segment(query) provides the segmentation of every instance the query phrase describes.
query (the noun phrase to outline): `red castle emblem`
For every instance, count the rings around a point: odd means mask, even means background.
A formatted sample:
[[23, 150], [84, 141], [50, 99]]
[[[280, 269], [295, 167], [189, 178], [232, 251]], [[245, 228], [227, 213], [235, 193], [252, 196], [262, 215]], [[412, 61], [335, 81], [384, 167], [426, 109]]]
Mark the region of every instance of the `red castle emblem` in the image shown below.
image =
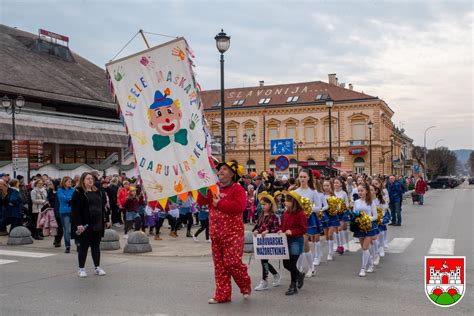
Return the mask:
[[425, 292], [427, 296], [435, 305], [443, 307], [450, 307], [460, 302], [465, 292], [465, 256], [460, 257], [425, 257]]

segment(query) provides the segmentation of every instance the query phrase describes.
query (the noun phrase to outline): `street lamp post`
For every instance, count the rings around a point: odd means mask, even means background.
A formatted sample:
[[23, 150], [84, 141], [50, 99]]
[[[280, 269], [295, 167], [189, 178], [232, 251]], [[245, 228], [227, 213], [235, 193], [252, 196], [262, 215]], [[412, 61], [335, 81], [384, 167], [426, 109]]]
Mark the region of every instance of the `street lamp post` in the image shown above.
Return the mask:
[[328, 109], [329, 115], [329, 159], [330, 175], [332, 171], [332, 121], [331, 110], [334, 104], [333, 100], [332, 100], [329, 95], [328, 98], [326, 100], [326, 105]]
[[369, 134], [369, 164], [370, 176], [372, 176], [373, 175], [372, 170], [372, 129], [374, 124], [370, 121], [368, 122]]
[[435, 143], [434, 149], [438, 148], [437, 147], [437, 144], [440, 142], [444, 141], [444, 139], [438, 139]]
[[229, 49], [230, 43], [230, 37], [222, 29], [220, 33], [218, 33], [215, 37], [216, 42], [216, 46], [221, 55], [220, 58], [221, 82], [221, 152], [222, 162], [225, 162], [225, 128], [224, 105], [224, 53]]
[[250, 132], [246, 132], [248, 133], [244, 134], [244, 141], [248, 143], [248, 153], [247, 170], [249, 174], [250, 172], [250, 158], [251, 142], [252, 144], [255, 140], [256, 136], [254, 133], [250, 134]]
[[391, 143], [391, 147], [390, 151], [391, 155], [391, 164], [390, 162], [391, 168], [391, 172], [392, 176], [394, 173], [393, 158], [393, 153], [394, 141], [394, 137], [392, 134], [390, 137]]
[[427, 128], [426, 128], [424, 132], [424, 164], [424, 172], [425, 180], [427, 177], [427, 165], [426, 154], [427, 150], [426, 145], [426, 135], [427, 131], [431, 129], [437, 127], [435, 126], [431, 126]]
[[303, 144], [303, 142], [301, 141], [297, 141], [294, 143], [294, 147], [296, 147], [296, 153], [297, 167], [299, 164], [299, 149]]
[[[20, 114], [21, 110], [25, 103], [25, 99], [20, 95], [14, 100], [9, 99], [6, 95], [2, 98], [2, 105], [7, 113], [11, 115], [12, 115], [12, 146], [16, 138], [15, 113], [16, 114]], [[14, 166], [13, 171], [14, 178], [16, 178], [16, 170]], [[12, 164], [13, 162], [13, 151], [12, 153]], [[12, 148], [13, 150], [13, 145]]]

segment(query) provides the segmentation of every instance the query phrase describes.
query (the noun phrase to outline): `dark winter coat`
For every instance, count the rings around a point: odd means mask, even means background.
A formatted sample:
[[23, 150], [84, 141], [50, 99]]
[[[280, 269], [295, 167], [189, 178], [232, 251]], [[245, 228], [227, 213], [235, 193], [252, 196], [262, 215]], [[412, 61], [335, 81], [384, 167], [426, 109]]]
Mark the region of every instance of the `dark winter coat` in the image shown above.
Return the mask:
[[20, 192], [17, 190], [12, 188], [8, 188], [7, 202], [5, 206], [5, 218], [22, 218], [22, 213], [23, 203]]
[[[94, 222], [89, 209], [89, 200], [84, 190], [80, 187], [76, 188], [72, 196], [71, 203], [72, 232], [76, 231], [78, 226], [83, 225], [81, 226], [89, 225], [89, 227], [94, 227], [96, 223]], [[109, 221], [109, 215], [105, 208], [106, 204], [106, 198], [102, 190], [97, 190], [95, 193], [99, 195], [101, 199], [102, 203], [102, 215], [103, 215], [101, 219], [102, 235], [103, 236], [105, 228], [105, 223]]]

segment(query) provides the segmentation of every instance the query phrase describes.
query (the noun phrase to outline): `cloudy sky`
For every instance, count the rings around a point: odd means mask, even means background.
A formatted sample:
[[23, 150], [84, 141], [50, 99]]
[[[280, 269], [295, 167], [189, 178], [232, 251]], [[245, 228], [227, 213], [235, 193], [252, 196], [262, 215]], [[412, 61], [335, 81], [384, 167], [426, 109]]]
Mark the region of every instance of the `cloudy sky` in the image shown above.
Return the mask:
[[[326, 82], [328, 73], [337, 73], [340, 82], [353, 83], [354, 89], [384, 99], [396, 113], [392, 120], [399, 126], [403, 127], [416, 144], [423, 145], [424, 128], [435, 125], [427, 134], [427, 147], [432, 148], [436, 142], [451, 149], [474, 148], [473, 59], [473, 31], [474, 9], [471, 1], [365, 1], [359, 0], [337, 1], [242, 0], [224, 1], [178, 1], [68, 0], [54, 1], [0, 0], [0, 23], [34, 33], [40, 28], [70, 36], [70, 46], [74, 51], [102, 67], [114, 56], [139, 29], [149, 32], [185, 37], [195, 52], [198, 78], [203, 89], [219, 89], [219, 58], [213, 37], [223, 28], [231, 37], [231, 46], [226, 55], [226, 87], [255, 86], [262, 79], [267, 84], [291, 83], [321, 80]], [[121, 57], [145, 48], [142, 40], [138, 36], [120, 55]], [[163, 43], [167, 38], [148, 34], [148, 40], [153, 45]]]

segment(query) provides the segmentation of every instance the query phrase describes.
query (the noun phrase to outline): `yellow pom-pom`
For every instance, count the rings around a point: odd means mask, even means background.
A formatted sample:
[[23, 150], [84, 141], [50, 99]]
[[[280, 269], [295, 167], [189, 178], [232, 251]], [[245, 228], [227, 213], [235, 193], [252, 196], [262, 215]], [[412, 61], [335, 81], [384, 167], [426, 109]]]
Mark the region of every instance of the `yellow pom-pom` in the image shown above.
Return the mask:
[[339, 202], [338, 198], [334, 196], [330, 196], [327, 200], [328, 204], [328, 213], [330, 216], [334, 216], [338, 214], [339, 208]]
[[339, 207], [338, 208], [338, 214], [341, 215], [347, 210], [347, 207], [346, 206], [343, 198], [338, 198]]
[[322, 210], [321, 210], [317, 212], [317, 217], [318, 215], [319, 220], [322, 220], [323, 216], [323, 214]]
[[377, 225], [381, 225], [382, 224], [383, 216], [383, 211], [381, 207], [377, 207], [377, 217], [376, 221]]
[[372, 229], [372, 225], [370, 217], [364, 212], [361, 212], [359, 216], [356, 220], [357, 224], [358, 222], [359, 230], [363, 232], [367, 232], [371, 230]]
[[304, 211], [305, 214], [308, 219], [311, 215], [312, 211], [311, 205], [311, 202], [309, 198], [302, 198], [301, 200], [303, 205]]

